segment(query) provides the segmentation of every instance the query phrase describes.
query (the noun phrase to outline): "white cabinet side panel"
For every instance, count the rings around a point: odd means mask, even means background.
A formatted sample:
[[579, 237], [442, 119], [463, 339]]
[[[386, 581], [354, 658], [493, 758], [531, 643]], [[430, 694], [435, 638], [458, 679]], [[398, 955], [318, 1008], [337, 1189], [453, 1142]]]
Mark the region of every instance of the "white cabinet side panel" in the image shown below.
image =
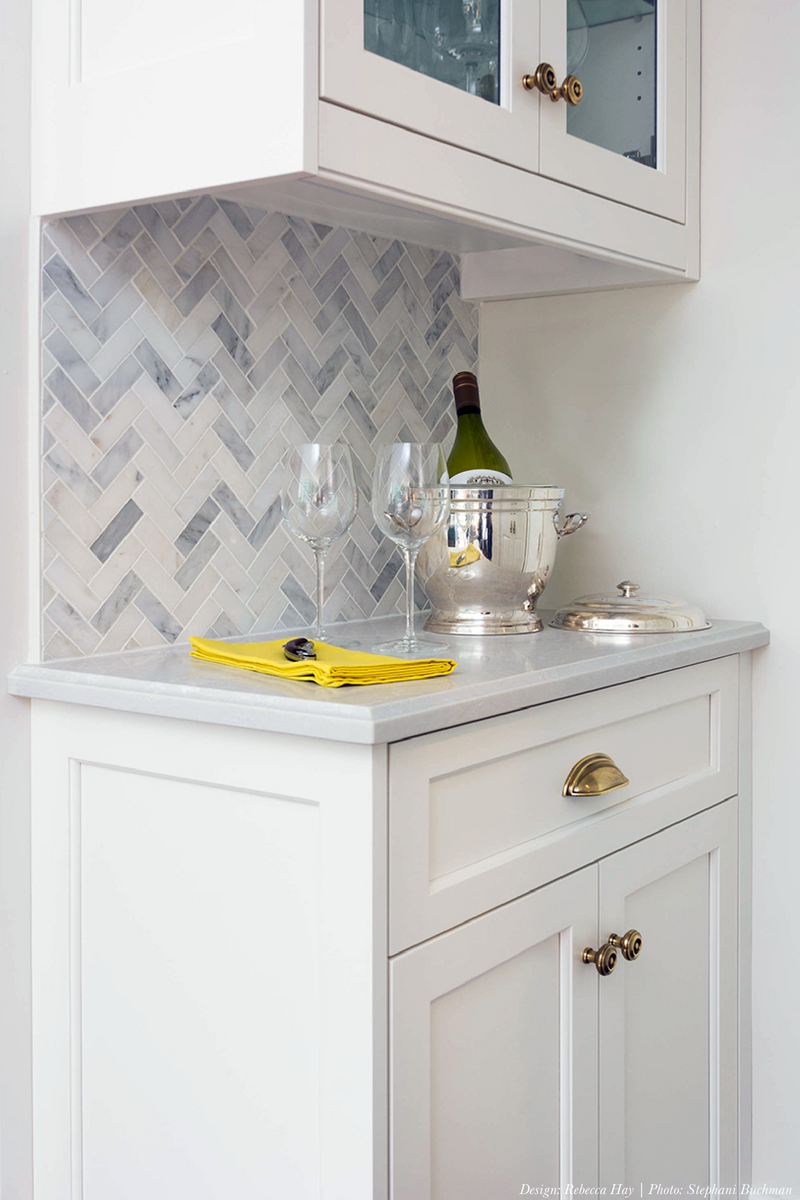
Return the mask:
[[80, 1005], [81, 1020], [83, 1200], [171, 1200], [176, 1196], [262, 1200], [266, 1178], [275, 1192], [298, 1199], [318, 1195], [319, 1143], [318, 945], [319, 941], [318, 806], [307, 803], [88, 765], [82, 767], [79, 799]]

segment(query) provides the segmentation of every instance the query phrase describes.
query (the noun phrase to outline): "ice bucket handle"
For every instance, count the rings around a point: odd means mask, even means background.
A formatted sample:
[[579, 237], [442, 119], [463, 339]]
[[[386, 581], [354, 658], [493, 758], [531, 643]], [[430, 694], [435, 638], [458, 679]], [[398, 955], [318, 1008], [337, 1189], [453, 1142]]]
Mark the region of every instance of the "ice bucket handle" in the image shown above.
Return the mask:
[[586, 522], [589, 518], [590, 514], [582, 513], [573, 513], [565, 516], [563, 524], [560, 527], [557, 522], [557, 514], [554, 513], [553, 518], [558, 538], [572, 534], [579, 530]]

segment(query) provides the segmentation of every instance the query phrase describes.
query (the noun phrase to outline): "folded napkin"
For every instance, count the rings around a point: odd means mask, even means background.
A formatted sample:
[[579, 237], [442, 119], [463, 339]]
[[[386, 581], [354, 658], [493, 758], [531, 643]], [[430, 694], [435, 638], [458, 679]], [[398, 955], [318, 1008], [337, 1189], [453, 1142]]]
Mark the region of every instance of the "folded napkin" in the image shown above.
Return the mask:
[[284, 657], [283, 647], [290, 638], [289, 634], [283, 640], [237, 644], [191, 637], [192, 656], [203, 660], [256, 671], [288, 679], [310, 680], [324, 686], [336, 687], [348, 684], [373, 684], [420, 679], [449, 674], [457, 664], [449, 659], [407, 659], [346, 649], [315, 641], [316, 659], [291, 662]]

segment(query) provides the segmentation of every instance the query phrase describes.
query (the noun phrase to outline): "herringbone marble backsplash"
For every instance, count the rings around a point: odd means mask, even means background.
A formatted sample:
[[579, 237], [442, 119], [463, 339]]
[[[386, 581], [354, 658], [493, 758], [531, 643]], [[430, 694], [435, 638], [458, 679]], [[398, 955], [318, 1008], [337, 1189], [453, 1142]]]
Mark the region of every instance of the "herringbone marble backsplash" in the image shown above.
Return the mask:
[[165, 644], [196, 634], [223, 637], [306, 623], [313, 617], [313, 555], [290, 535], [279, 517], [280, 461], [288, 445], [306, 441], [346, 441], [353, 450], [362, 502], [350, 535], [332, 548], [326, 568], [326, 620], [367, 617], [395, 610], [404, 590], [400, 552], [374, 529], [369, 507], [369, 483], [377, 444], [399, 440], [448, 440], [453, 428], [451, 378], [456, 371], [476, 365], [478, 311], [458, 298], [458, 267], [451, 255], [204, 197], [67, 218], [46, 226], [43, 235], [43, 655], [48, 658]]

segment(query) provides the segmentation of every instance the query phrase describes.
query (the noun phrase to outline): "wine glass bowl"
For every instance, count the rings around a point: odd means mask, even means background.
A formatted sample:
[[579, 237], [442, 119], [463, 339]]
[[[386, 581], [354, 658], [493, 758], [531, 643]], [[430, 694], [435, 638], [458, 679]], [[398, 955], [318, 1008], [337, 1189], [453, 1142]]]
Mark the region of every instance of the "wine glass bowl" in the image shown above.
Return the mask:
[[284, 462], [284, 477], [280, 497], [283, 519], [290, 531], [297, 537], [310, 545], [315, 554], [316, 572], [316, 616], [314, 634], [316, 640], [328, 640], [322, 628], [322, 616], [325, 555], [333, 542], [345, 534], [355, 519], [358, 496], [350, 450], [343, 444], [306, 443], [290, 448]]
[[421, 546], [443, 527], [449, 515], [450, 497], [449, 480], [442, 448], [439, 444], [423, 443], [396, 443], [379, 447], [373, 480], [372, 495], [373, 514], [378, 528], [402, 548], [406, 564], [406, 633], [400, 640], [373, 647], [376, 651], [395, 654], [436, 654], [448, 649], [445, 644], [419, 640], [416, 636], [414, 626], [413, 584], [416, 558]]

